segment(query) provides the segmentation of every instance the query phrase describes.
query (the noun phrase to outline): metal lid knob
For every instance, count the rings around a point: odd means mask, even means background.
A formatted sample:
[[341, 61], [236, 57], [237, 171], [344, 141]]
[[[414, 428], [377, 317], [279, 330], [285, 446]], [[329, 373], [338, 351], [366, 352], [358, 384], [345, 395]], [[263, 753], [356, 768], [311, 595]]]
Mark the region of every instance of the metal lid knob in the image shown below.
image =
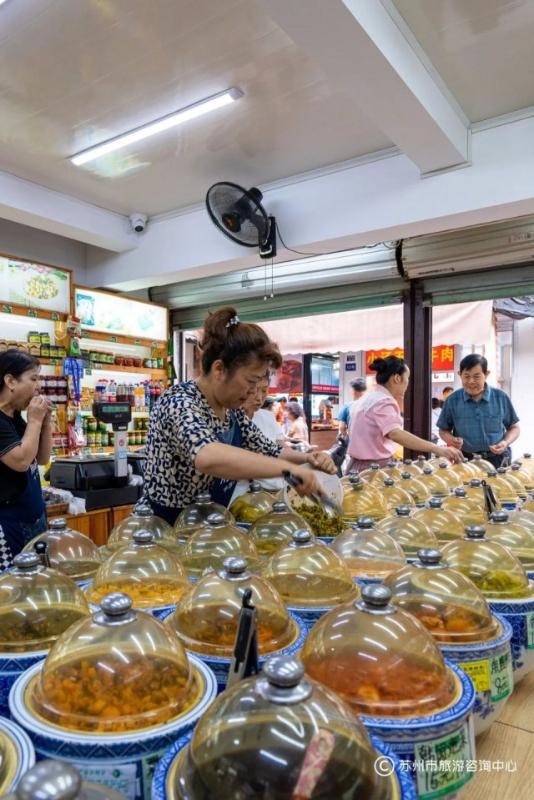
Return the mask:
[[311, 683], [306, 679], [302, 663], [293, 656], [273, 656], [266, 662], [257, 684], [257, 687], [265, 699], [281, 705], [296, 704], [304, 701], [310, 697], [313, 691]]
[[115, 592], [107, 595], [100, 601], [100, 610], [92, 617], [95, 622], [106, 626], [123, 624], [128, 623], [136, 619], [137, 615], [132, 607], [133, 603], [132, 599], [129, 595], [119, 592]]
[[384, 479], [384, 486], [389, 487], [395, 486], [394, 485], [395, 481], [391, 478], [389, 477]]
[[432, 468], [427, 466], [423, 468], [423, 474], [427, 475], [431, 475], [433, 472]]
[[429, 507], [435, 509], [441, 509], [442, 505], [442, 499], [437, 497], [432, 497], [429, 501]]
[[509, 520], [509, 514], [505, 511], [499, 510], [501, 511], [495, 511], [491, 513], [490, 518], [492, 523], [501, 524], [506, 524]]
[[447, 470], [449, 467], [448, 463], [446, 462], [439, 462], [439, 468], [443, 470]]
[[479, 461], [482, 460], [482, 456], [479, 454], [474, 454], [473, 456], [473, 460], [475, 461]]
[[57, 761], [48, 759], [37, 764], [22, 777], [17, 787], [15, 794], [17, 800], [74, 800], [80, 794], [82, 786], [82, 780], [79, 772], [73, 765], [62, 761]]
[[352, 486], [359, 485], [363, 483], [363, 482], [359, 474], [360, 473], [350, 473], [349, 477], [349, 481]]
[[380, 469], [380, 465], [376, 463], [372, 463], [370, 467], [371, 470], [373, 471], [377, 471]]
[[58, 531], [67, 529], [67, 523], [65, 519], [61, 517], [59, 517], [51, 520], [49, 524], [49, 529], [55, 532]]
[[229, 557], [223, 561], [223, 565], [225, 572], [232, 576], [241, 575], [246, 572], [247, 566], [247, 561], [245, 558], [237, 557]]
[[500, 474], [506, 474], [507, 472], [507, 468], [505, 467], [499, 467], [497, 471], [499, 475]]
[[465, 498], [467, 495], [465, 488], [461, 487], [457, 487], [454, 491], [454, 496], [459, 497]]
[[482, 486], [482, 483], [480, 479], [474, 478], [470, 481], [469, 485], [474, 488], [478, 488]]
[[220, 512], [213, 512], [207, 516], [206, 522], [212, 527], [220, 527], [226, 524], [226, 520], [224, 515]]
[[396, 465], [396, 461], [392, 459], [393, 460], [388, 461], [387, 463], [387, 467], [390, 468], [395, 468], [397, 464]]
[[137, 505], [132, 514], [137, 517], [147, 518], [153, 516], [153, 512], [151, 508], [147, 505]]
[[292, 534], [292, 538], [293, 542], [296, 546], [300, 546], [307, 545], [311, 542], [311, 535], [309, 531], [305, 529], [301, 529], [296, 531]]
[[417, 460], [420, 461], [427, 461], [426, 456], [422, 455], [424, 454], [420, 454], [417, 456]]
[[407, 465], [412, 465], [413, 461], [410, 459], [404, 459], [404, 461], [403, 463]]
[[198, 504], [204, 505], [206, 504], [211, 503], [211, 497], [209, 493], [207, 492], [200, 492], [196, 497], [194, 502]]
[[485, 538], [486, 530], [484, 526], [478, 525], [472, 525], [465, 528], [466, 538], [476, 540]]
[[497, 471], [493, 469], [494, 470], [487, 470], [487, 476], [493, 478], [497, 477]]
[[406, 472], [402, 472], [401, 477], [404, 480], [412, 480], [412, 476], [410, 473]]
[[256, 493], [261, 491], [262, 489], [261, 483], [258, 481], [250, 481], [250, 485], [249, 490], [252, 493]]
[[42, 565], [39, 555], [35, 552], [23, 552], [13, 557], [13, 566], [19, 571], [23, 571], [25, 572], [33, 570]]
[[442, 558], [442, 554], [440, 550], [433, 548], [422, 548], [417, 553], [420, 564], [424, 566], [435, 566], [440, 565]]
[[531, 457], [531, 453], [524, 453], [524, 456], [522, 456], [526, 459], [530, 459]]
[[397, 515], [400, 517], [409, 517], [411, 512], [411, 510], [409, 506], [401, 505], [403, 506], [398, 506], [395, 510]]
[[289, 511], [288, 505], [285, 502], [281, 501], [277, 501], [273, 503], [272, 510], [272, 511], [276, 513], [284, 513], [288, 511]]
[[511, 470], [514, 471], [519, 471], [521, 468], [521, 464], [515, 463], [511, 465]]
[[368, 613], [383, 614], [396, 612], [396, 607], [390, 604], [392, 593], [385, 585], [369, 585], [362, 588], [361, 598], [355, 602], [355, 607]]
[[357, 520], [356, 527], [361, 530], [368, 530], [374, 528], [375, 524], [373, 518], [366, 516], [360, 516]]
[[144, 529], [141, 529], [133, 532], [132, 537], [134, 544], [140, 546], [145, 546], [153, 544], [154, 540], [154, 534], [148, 530]]

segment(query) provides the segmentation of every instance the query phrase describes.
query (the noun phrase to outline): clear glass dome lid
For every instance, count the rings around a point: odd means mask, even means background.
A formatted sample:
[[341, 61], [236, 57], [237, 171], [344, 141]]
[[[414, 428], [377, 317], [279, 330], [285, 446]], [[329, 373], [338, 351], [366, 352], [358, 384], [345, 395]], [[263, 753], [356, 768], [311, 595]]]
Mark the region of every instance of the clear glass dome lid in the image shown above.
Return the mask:
[[534, 513], [534, 493], [529, 490], [529, 494], [528, 494], [527, 498], [522, 507], [523, 510], [529, 511]]
[[168, 800], [210, 800], [221, 796], [221, 785], [226, 798], [265, 798], [280, 800], [312, 798], [318, 800], [393, 800], [399, 796], [394, 779], [378, 776], [374, 767], [377, 756], [363, 725], [347, 705], [332, 691], [304, 674], [303, 665], [295, 658], [276, 656], [269, 660], [259, 675], [242, 681], [219, 695], [198, 722], [189, 746], [179, 754], [171, 766], [167, 782]]
[[385, 478], [380, 487], [380, 491], [385, 501], [389, 511], [390, 511], [400, 505], [415, 506], [415, 501], [411, 493], [410, 493], [402, 487], [396, 484], [392, 478]]
[[369, 516], [375, 519], [381, 519], [387, 515], [388, 508], [380, 490], [373, 485], [362, 480], [358, 474], [351, 476], [350, 483], [344, 486], [342, 505], [345, 519], [356, 519], [361, 516]]
[[440, 461], [436, 471], [439, 476], [445, 480], [450, 491], [463, 486], [463, 481], [460, 475], [445, 461]]
[[417, 617], [432, 634], [435, 640], [440, 643], [458, 644], [485, 641], [496, 636], [499, 631], [499, 624], [493, 616], [484, 596], [471, 580], [459, 571], [451, 568], [442, 558], [441, 550], [434, 548], [424, 548], [419, 551], [417, 560], [387, 577], [383, 583], [392, 593], [394, 604]]
[[420, 480], [408, 472], [403, 472], [397, 485], [405, 491], [411, 496], [414, 503], [420, 505], [427, 502], [431, 497], [429, 488]]
[[421, 476], [421, 468], [411, 459], [404, 459], [401, 466], [403, 472], [411, 474], [413, 477], [417, 478]]
[[491, 540], [502, 544], [509, 548], [518, 559], [527, 571], [534, 570], [534, 532], [511, 519], [509, 514], [504, 511], [497, 511], [491, 514], [490, 518], [485, 527], [486, 531], [486, 536]]
[[208, 492], [202, 492], [198, 494], [193, 503], [185, 507], [178, 516], [174, 526], [174, 531], [175, 535], [182, 542], [202, 527], [208, 527], [207, 520], [211, 513], [218, 513], [223, 515], [226, 521], [230, 524], [235, 524], [235, 520], [231, 512], [221, 504], [214, 502]]
[[384, 479], [390, 477], [386, 471], [381, 469], [379, 464], [374, 463], [368, 468], [359, 473], [361, 479], [369, 483], [375, 482], [379, 484], [383, 482]]
[[515, 462], [511, 464], [511, 470], [521, 481], [527, 491], [534, 489], [534, 473], [524, 466], [524, 462], [520, 460]]
[[13, 568], [0, 574], [0, 652], [30, 652], [48, 649], [67, 628], [89, 613], [87, 602], [82, 592], [73, 580], [56, 570], [45, 568], [41, 563], [39, 556], [33, 552], [25, 552], [14, 557]]
[[234, 556], [246, 558], [250, 569], [256, 570], [259, 562], [259, 554], [251, 538], [234, 524], [228, 523], [223, 515], [216, 512], [207, 517], [208, 527], [202, 528], [195, 532], [185, 543], [181, 552], [181, 561], [189, 577], [200, 577], [205, 570], [220, 570], [226, 558]]
[[400, 506], [395, 509], [395, 512], [379, 522], [377, 528], [392, 537], [395, 542], [400, 545], [406, 557], [410, 558], [415, 557], [421, 548], [438, 548], [438, 540], [436, 536], [423, 521], [412, 516], [412, 509], [408, 506]]
[[69, 528], [65, 519], [59, 517], [51, 520], [47, 531], [35, 537], [24, 547], [23, 552], [38, 552], [42, 557], [45, 564], [76, 580], [81, 580], [92, 577], [102, 562], [101, 555], [96, 544], [87, 536], [75, 530]]
[[405, 557], [403, 549], [396, 540], [383, 530], [376, 527], [373, 519], [368, 517], [361, 517], [354, 523], [329, 546], [341, 557], [353, 577], [383, 578], [392, 571], [396, 570], [405, 563]]
[[256, 608], [257, 618], [257, 638], [260, 655], [289, 646], [299, 637], [299, 627], [289, 614], [280, 595], [267, 579], [250, 573], [245, 558], [227, 558], [221, 571], [208, 574], [199, 580], [173, 613], [165, 622], [178, 636], [187, 649], [199, 653], [228, 657], [232, 656], [243, 602]]
[[263, 490], [260, 483], [256, 481], [251, 481], [249, 490], [234, 500], [230, 507], [230, 511], [237, 522], [246, 523], [252, 523], [262, 516], [270, 511], [275, 500], [275, 497], [267, 491]]
[[41, 670], [30, 685], [30, 704], [38, 715], [57, 726], [73, 730], [108, 733], [135, 730], [165, 723], [186, 711], [197, 701], [201, 690], [200, 681], [192, 671], [182, 644], [172, 631], [148, 613], [133, 610], [131, 598], [121, 593], [113, 593], [102, 599], [100, 609], [92, 616], [71, 627], [53, 646]]
[[429, 466], [423, 466], [419, 480], [428, 488], [431, 495], [435, 497], [446, 497], [449, 493], [449, 485], [445, 478], [436, 472]]
[[478, 499], [472, 497], [468, 497], [466, 489], [462, 486], [454, 490], [453, 494], [443, 499], [443, 509], [456, 515], [458, 519], [462, 521], [462, 531], [459, 535], [463, 536], [463, 531], [466, 525], [481, 525], [485, 524], [486, 518], [486, 514]]
[[471, 479], [475, 477], [477, 471], [473, 464], [469, 460], [465, 459], [459, 463], [454, 464], [451, 468], [454, 472], [458, 474], [463, 483], [463, 484], [467, 484]]
[[512, 513], [511, 518], [512, 521], [521, 525], [534, 532], [534, 511], [530, 511], [520, 508]]
[[414, 512], [414, 518], [423, 522], [434, 534], [440, 542], [463, 538], [465, 527], [460, 518], [445, 506], [449, 498], [444, 499], [440, 498], [432, 497], [428, 503], [427, 507], [419, 509]]
[[475, 477], [482, 479], [486, 477], [488, 471], [492, 471], [496, 468], [490, 462], [486, 460], [479, 454], [475, 454], [473, 457], [471, 462], [473, 470], [475, 473]]
[[458, 570], [471, 579], [480, 591], [489, 599], [502, 599], [530, 597], [533, 593], [523, 566], [509, 548], [487, 537], [483, 526], [467, 526], [465, 538], [446, 544], [441, 553], [451, 568]]
[[284, 544], [288, 544], [292, 539], [292, 534], [298, 530], [307, 529], [312, 533], [312, 528], [300, 514], [290, 509], [284, 501], [277, 501], [273, 503], [272, 510], [257, 520], [251, 526], [248, 534], [255, 545], [260, 556], [265, 557], [270, 555], [279, 547]]
[[495, 497], [501, 502], [509, 502], [514, 503], [518, 501], [519, 496], [508, 480], [505, 474], [500, 474], [493, 468], [486, 473], [485, 481], [490, 487], [491, 485]]
[[347, 566], [338, 554], [322, 543], [313, 539], [308, 530], [301, 530], [293, 534], [293, 541], [277, 550], [263, 565], [262, 575], [268, 579], [289, 606], [300, 607], [326, 607], [349, 601], [359, 595], [358, 589], [352, 580], [351, 574]]
[[414, 466], [418, 467], [422, 474], [424, 469], [429, 469], [433, 472], [435, 471], [435, 467], [434, 463], [430, 460], [423, 454], [419, 454], [414, 462], [413, 461]]
[[134, 532], [141, 530], [147, 530], [152, 533], [156, 542], [160, 545], [174, 550], [179, 544], [171, 526], [164, 520], [154, 514], [150, 506], [139, 504], [134, 509], [130, 515], [116, 525], [111, 532], [107, 544], [108, 551], [114, 551], [132, 542]]
[[416, 617], [393, 604], [390, 590], [381, 584], [363, 587], [361, 599], [352, 604], [333, 609], [318, 620], [311, 630], [301, 653], [306, 673], [332, 689], [358, 713], [389, 717], [426, 715], [448, 707], [455, 699], [457, 689], [453, 673], [447, 669], [438, 646], [429, 632]]
[[110, 592], [124, 592], [131, 597], [136, 608], [147, 608], [175, 604], [189, 589], [187, 576], [181, 564], [173, 553], [156, 543], [152, 533], [147, 530], [138, 530], [133, 533], [131, 542], [113, 553], [99, 569], [92, 584], [86, 590], [86, 594], [90, 601], [97, 603]]
[[500, 467], [497, 471], [500, 476], [505, 479], [507, 483], [511, 486], [514, 493], [520, 498], [525, 498], [527, 494], [527, 490], [525, 485], [521, 478], [520, 469], [519, 465], [514, 465], [508, 468], [504, 467]]
[[[486, 483], [485, 479], [473, 478], [465, 488], [467, 496], [471, 498], [477, 502], [482, 510], [485, 511], [486, 506], [484, 486]], [[495, 496], [498, 508], [500, 508], [499, 498]]]
[[388, 462], [386, 466], [382, 468], [382, 471], [386, 473], [388, 477], [393, 478], [396, 482], [400, 479], [402, 472], [402, 464], [393, 459]]

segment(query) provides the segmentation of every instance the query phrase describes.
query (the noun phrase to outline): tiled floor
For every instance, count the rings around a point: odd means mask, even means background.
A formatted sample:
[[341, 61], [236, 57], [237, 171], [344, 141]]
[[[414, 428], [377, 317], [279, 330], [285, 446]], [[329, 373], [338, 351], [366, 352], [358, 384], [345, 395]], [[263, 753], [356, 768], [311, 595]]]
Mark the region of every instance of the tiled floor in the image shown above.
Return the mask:
[[499, 721], [493, 724], [487, 733], [477, 740], [477, 761], [490, 760], [494, 766], [499, 767], [501, 762], [514, 761], [518, 771], [510, 772], [498, 768], [491, 771], [479, 771], [460, 795], [461, 800], [533, 800], [534, 796], [534, 671], [519, 684], [508, 702]]

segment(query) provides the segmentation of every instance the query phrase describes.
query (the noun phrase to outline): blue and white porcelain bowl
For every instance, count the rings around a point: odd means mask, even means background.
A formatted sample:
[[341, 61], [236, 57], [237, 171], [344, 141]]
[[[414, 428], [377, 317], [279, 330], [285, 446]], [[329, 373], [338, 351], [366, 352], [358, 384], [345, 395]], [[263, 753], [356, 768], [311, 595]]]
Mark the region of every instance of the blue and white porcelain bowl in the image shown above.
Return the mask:
[[9, 700], [10, 711], [16, 722], [29, 733], [39, 759], [50, 758], [67, 760], [79, 768], [83, 778], [101, 783], [120, 792], [129, 800], [149, 800], [153, 771], [162, 754], [179, 737], [192, 730], [197, 721], [217, 695], [217, 683], [214, 674], [200, 659], [190, 656], [191, 665], [202, 684], [202, 691], [198, 703], [186, 713], [170, 722], [149, 728], [132, 732], [100, 733], [77, 732], [51, 724], [35, 714], [28, 701], [29, 685], [41, 668], [41, 664], [35, 665], [19, 677], [12, 688]]
[[12, 687], [18, 677], [31, 667], [45, 659], [49, 651], [48, 649], [25, 653], [0, 653], [0, 717], [9, 717], [9, 694]]
[[[378, 780], [386, 778], [394, 774], [395, 778], [393, 793], [394, 800], [417, 800], [417, 794], [411, 773], [403, 769], [400, 761], [390, 746], [374, 736], [370, 736], [372, 743], [378, 754], [375, 764], [375, 770], [379, 776]], [[168, 788], [169, 782], [173, 780], [177, 761], [189, 743], [192, 734], [190, 733], [179, 738], [164, 754], [158, 764], [154, 773], [152, 784], [151, 800], [167, 800], [172, 796]]]
[[440, 650], [446, 658], [456, 664], [472, 678], [476, 691], [476, 698], [473, 712], [474, 718], [474, 730], [476, 737], [487, 730], [492, 723], [498, 719], [513, 690], [514, 683], [511, 650], [512, 626], [503, 616], [495, 615], [499, 623], [499, 630], [495, 637], [484, 642], [464, 644], [440, 644]]
[[4, 797], [15, 789], [20, 779], [35, 763], [35, 752], [31, 741], [26, 732], [15, 723], [9, 720], [0, 718], [0, 753], [2, 753], [2, 768], [0, 776], [0, 795]]
[[[466, 768], [466, 762], [475, 759], [473, 716], [476, 694], [473, 683], [467, 674], [451, 661], [446, 660], [446, 665], [453, 672], [457, 686], [456, 697], [450, 706], [441, 711], [422, 716], [398, 717], [360, 716], [368, 731], [389, 746], [414, 778], [418, 797], [427, 799], [440, 797], [450, 800], [474, 774]], [[459, 766], [451, 765], [451, 761], [458, 762]]]
[[[223, 691], [226, 687], [232, 658], [196, 653], [188, 650], [188, 656], [202, 660], [216, 676], [219, 692]], [[294, 642], [288, 646], [277, 651], [272, 651], [267, 654], [259, 656], [259, 663], [260, 669], [269, 658], [278, 655], [294, 655], [298, 653], [302, 647], [306, 638], [308, 632], [308, 628], [306, 624], [294, 614], [290, 614], [298, 628], [298, 635]], [[162, 621], [172, 613], [173, 609], [166, 612], [160, 619]]]
[[514, 686], [534, 668], [534, 595], [527, 598], [493, 600], [488, 598], [488, 602], [493, 613], [505, 619], [512, 627], [511, 649], [514, 680]]

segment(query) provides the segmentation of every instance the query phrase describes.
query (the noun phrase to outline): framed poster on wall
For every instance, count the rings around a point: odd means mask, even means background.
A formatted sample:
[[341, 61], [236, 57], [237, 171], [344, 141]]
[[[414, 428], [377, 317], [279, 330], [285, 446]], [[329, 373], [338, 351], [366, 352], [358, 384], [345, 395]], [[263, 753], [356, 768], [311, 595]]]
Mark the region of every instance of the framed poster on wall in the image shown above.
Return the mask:
[[167, 339], [167, 323], [168, 313], [165, 307], [134, 300], [127, 297], [75, 286], [74, 297], [75, 316], [79, 318], [83, 328], [113, 335], [122, 335], [163, 341]]
[[70, 309], [70, 289], [71, 275], [69, 271], [50, 266], [43, 265], [6, 256], [0, 256], [0, 302], [55, 312], [68, 314]]

